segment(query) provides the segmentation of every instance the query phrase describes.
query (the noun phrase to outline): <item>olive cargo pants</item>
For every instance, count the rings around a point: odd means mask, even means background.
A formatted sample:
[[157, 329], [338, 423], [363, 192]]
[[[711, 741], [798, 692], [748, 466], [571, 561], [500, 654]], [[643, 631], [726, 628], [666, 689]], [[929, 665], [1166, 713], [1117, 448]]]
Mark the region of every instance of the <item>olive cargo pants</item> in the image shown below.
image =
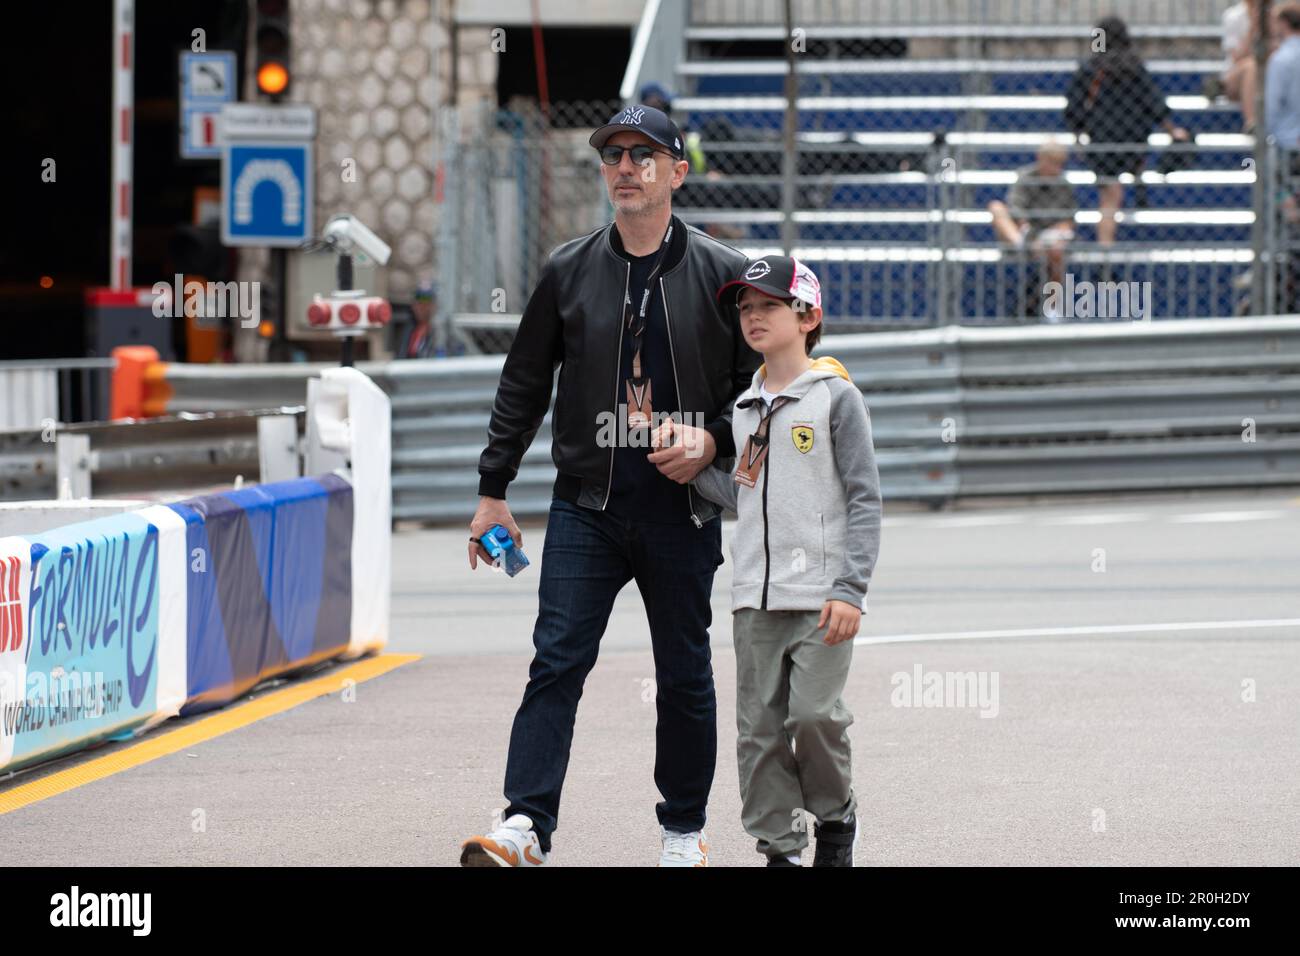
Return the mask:
[[841, 698], [851, 663], [853, 639], [829, 647], [821, 640], [827, 631], [817, 629], [820, 611], [768, 611], [742, 607], [733, 612], [733, 637], [737, 661], [737, 750], [743, 826], [757, 840], [757, 851], [768, 856], [796, 854], [808, 845], [804, 809], [822, 823], [846, 820], [857, 808], [851, 785], [849, 728], [854, 718]]

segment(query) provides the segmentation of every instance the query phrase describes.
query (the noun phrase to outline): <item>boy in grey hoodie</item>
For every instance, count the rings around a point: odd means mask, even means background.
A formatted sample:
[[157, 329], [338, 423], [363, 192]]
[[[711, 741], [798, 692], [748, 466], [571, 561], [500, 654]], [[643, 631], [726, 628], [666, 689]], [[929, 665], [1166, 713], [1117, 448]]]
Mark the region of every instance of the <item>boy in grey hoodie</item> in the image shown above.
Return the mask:
[[736, 400], [732, 427], [739, 456], [734, 471], [708, 467], [691, 483], [702, 494], [739, 515], [733, 538], [733, 636], [737, 658], [737, 743], [743, 823], [772, 867], [797, 865], [807, 842], [803, 810], [817, 818], [814, 866], [851, 866], [856, 823], [847, 729], [854, 719], [841, 698], [880, 540], [881, 502], [869, 417], [862, 394], [837, 359], [809, 357], [821, 331], [820, 286], [811, 269], [791, 257], [769, 256], [747, 263], [742, 275], [717, 292], [738, 308], [746, 342], [765, 357], [748, 390]]

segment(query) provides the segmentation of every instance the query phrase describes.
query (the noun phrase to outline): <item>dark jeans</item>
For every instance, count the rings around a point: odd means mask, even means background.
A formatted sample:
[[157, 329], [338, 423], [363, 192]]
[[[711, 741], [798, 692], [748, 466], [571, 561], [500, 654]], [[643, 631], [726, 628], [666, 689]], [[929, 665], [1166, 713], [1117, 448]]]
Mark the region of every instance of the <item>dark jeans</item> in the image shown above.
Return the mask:
[[716, 704], [708, 629], [711, 623], [710, 593], [716, 568], [722, 563], [720, 517], [697, 529], [692, 523], [660, 524], [631, 520], [574, 505], [557, 498], [552, 500], [540, 571], [539, 610], [533, 637], [536, 650], [526, 691], [513, 723], [505, 782], [506, 817], [519, 812], [531, 817], [543, 849], [549, 851], [568, 763], [577, 708], [586, 676], [593, 667], [616, 595], [629, 580], [635, 580], [645, 604], [654, 652], [657, 712], [655, 782], [664, 799], [655, 806], [660, 824], [679, 833], [702, 829], [716, 762]]

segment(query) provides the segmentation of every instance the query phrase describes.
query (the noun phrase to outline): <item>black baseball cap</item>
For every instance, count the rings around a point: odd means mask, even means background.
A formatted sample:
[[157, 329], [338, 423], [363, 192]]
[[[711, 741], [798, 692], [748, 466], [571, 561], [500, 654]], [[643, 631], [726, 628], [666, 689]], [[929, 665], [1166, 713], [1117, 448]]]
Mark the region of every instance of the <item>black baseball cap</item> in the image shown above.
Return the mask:
[[809, 267], [793, 257], [772, 255], [748, 261], [740, 276], [724, 284], [717, 292], [718, 299], [727, 305], [734, 304], [742, 289], [746, 287], [753, 288], [775, 298], [800, 300], [810, 307], [819, 308], [821, 304], [821, 293], [819, 280]]
[[678, 159], [684, 158], [684, 147], [683, 138], [679, 128], [662, 110], [642, 104], [634, 104], [619, 111], [604, 125], [595, 130], [589, 139], [590, 145], [599, 150], [604, 146], [609, 138], [617, 133], [625, 131], [641, 133], [667, 149]]

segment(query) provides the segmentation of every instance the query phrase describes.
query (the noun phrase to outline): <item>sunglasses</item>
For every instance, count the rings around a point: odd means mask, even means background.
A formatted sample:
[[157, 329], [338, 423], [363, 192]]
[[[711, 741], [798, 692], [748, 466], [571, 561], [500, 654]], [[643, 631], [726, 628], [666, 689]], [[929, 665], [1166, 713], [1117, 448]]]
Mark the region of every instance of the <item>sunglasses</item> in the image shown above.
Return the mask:
[[615, 145], [607, 145], [598, 149], [601, 160], [605, 165], [616, 166], [620, 164], [624, 153], [630, 153], [633, 163], [637, 165], [642, 165], [651, 160], [654, 153], [660, 153], [676, 158], [672, 153], [643, 144], [639, 144], [631, 147], [622, 147]]

